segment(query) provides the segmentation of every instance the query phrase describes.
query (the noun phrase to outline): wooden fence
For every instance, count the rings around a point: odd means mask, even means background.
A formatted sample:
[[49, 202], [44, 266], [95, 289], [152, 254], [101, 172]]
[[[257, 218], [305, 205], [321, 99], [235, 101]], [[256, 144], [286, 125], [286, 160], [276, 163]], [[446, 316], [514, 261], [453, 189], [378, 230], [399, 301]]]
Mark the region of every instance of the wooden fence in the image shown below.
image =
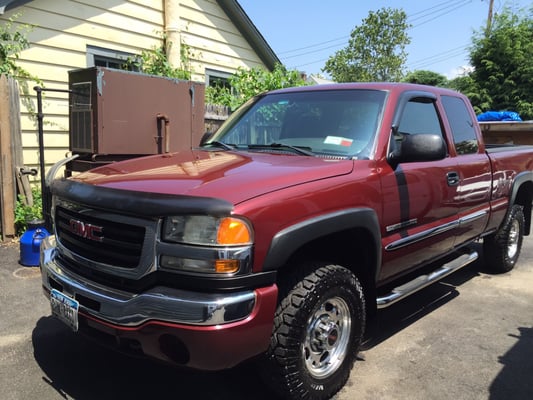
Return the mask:
[[214, 133], [220, 126], [228, 117], [230, 115], [230, 111], [228, 107], [210, 104], [206, 104], [205, 111], [204, 119], [205, 125], [205, 132], [210, 132]]
[[1, 156], [0, 171], [0, 228], [3, 241], [8, 237], [12, 237], [16, 234], [14, 225], [15, 213], [15, 208], [17, 197], [17, 178], [18, 172], [23, 165], [22, 158], [22, 148], [20, 130], [19, 92], [17, 83], [14, 79], [6, 77], [5, 75], [0, 75], [0, 152]]

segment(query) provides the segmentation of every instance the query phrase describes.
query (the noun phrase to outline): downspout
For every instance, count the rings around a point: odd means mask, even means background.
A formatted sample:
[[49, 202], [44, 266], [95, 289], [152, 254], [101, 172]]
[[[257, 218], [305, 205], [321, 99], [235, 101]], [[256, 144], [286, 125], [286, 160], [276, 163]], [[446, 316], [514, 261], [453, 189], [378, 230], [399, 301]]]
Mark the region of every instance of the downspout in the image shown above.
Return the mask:
[[173, 67], [178, 68], [181, 66], [181, 43], [179, 22], [180, 20], [180, 15], [179, 11], [180, 7], [180, 2], [175, 0], [164, 0], [164, 30], [166, 41], [166, 52], [168, 61]]

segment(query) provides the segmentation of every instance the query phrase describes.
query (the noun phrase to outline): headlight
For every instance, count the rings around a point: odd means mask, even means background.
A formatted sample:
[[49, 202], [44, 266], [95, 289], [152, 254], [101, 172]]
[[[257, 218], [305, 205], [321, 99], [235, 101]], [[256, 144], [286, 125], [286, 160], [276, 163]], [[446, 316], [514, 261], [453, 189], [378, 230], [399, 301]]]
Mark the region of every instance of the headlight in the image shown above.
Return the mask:
[[240, 246], [250, 244], [254, 241], [251, 227], [249, 223], [243, 219], [234, 217], [228, 217], [220, 218], [209, 216], [173, 216], [166, 218], [163, 225], [162, 238], [165, 241], [180, 243], [200, 245], [223, 246]]
[[[174, 216], [168, 217], [164, 220], [161, 235], [162, 241], [167, 243], [161, 253], [160, 262], [160, 267], [167, 271], [195, 273], [229, 274], [244, 273], [251, 269], [251, 251], [253, 240], [253, 233], [250, 222], [241, 217], [226, 217], [220, 218], [209, 216], [192, 215], [194, 216]], [[192, 253], [182, 253], [179, 246], [172, 246], [167, 242], [201, 246]]]

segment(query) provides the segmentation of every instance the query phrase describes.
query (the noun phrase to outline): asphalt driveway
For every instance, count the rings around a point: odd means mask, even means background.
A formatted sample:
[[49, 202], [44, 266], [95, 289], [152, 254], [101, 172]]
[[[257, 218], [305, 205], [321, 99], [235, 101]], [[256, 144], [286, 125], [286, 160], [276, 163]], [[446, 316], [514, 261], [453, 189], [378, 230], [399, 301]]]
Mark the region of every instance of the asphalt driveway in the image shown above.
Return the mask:
[[[339, 400], [438, 399], [533, 399], [533, 238], [526, 238], [519, 265], [509, 274], [491, 275], [484, 272], [482, 260], [446, 278], [442, 281], [379, 313], [368, 329], [366, 342], [347, 385], [337, 396]], [[65, 326], [51, 317], [49, 305], [41, 290], [39, 269], [18, 265], [19, 251], [17, 243], [0, 245], [0, 398], [6, 400], [103, 399], [273, 399], [248, 364], [218, 373], [201, 373], [181, 370], [142, 359], [134, 359], [106, 350], [74, 334]]]

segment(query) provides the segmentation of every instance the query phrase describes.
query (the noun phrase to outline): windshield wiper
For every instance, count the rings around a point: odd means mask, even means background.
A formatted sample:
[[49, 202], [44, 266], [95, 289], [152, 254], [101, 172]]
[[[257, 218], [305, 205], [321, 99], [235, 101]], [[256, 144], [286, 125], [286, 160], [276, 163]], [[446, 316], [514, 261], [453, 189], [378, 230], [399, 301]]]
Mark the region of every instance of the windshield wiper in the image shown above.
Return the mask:
[[273, 143], [269, 144], [252, 144], [248, 145], [248, 149], [259, 149], [263, 148], [270, 149], [274, 149], [283, 148], [292, 150], [297, 153], [303, 155], [311, 156], [315, 156], [310, 147], [295, 146], [286, 144], [278, 143]]
[[201, 147], [203, 147], [211, 145], [215, 147], [219, 147], [224, 149], [227, 150], [235, 150], [235, 146], [219, 141], [212, 141], [210, 142], [206, 143]]

